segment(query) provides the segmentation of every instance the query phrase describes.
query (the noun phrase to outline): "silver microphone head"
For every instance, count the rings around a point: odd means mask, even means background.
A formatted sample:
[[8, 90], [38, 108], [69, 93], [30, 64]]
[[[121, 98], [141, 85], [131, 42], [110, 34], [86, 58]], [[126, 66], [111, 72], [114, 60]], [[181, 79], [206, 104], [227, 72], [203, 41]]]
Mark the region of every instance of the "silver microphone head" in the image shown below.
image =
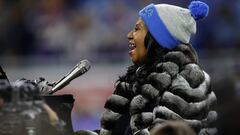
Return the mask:
[[90, 67], [90, 62], [89, 61], [85, 59], [85, 60], [80, 61], [72, 70], [73, 71], [69, 72], [69, 74], [65, 76], [68, 77], [66, 76], [71, 76], [71, 78], [75, 79], [77, 77], [83, 74], [89, 70], [91, 66]]
[[90, 63], [89, 61], [85, 59], [85, 60], [80, 61], [72, 70], [70, 73], [65, 76], [59, 81], [56, 84], [51, 90], [49, 93], [50, 94], [52, 94], [57, 91], [61, 89], [67, 85], [74, 79], [80, 76], [85, 73], [89, 70], [91, 66], [90, 67]]
[[73, 70], [76, 68], [80, 70], [81, 69], [82, 69], [82, 73], [83, 73], [87, 72], [90, 68], [91, 66], [89, 61], [85, 59], [85, 60], [80, 61]]

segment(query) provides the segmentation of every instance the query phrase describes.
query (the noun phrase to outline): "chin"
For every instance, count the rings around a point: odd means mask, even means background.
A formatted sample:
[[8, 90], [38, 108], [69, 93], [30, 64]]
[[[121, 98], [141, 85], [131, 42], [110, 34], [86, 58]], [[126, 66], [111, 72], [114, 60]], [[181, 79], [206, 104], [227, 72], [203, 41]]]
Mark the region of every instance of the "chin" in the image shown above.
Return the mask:
[[131, 60], [133, 64], [135, 64], [137, 63], [132, 59]]
[[132, 60], [132, 62], [134, 65], [138, 65], [138, 62], [135, 60], [136, 61]]

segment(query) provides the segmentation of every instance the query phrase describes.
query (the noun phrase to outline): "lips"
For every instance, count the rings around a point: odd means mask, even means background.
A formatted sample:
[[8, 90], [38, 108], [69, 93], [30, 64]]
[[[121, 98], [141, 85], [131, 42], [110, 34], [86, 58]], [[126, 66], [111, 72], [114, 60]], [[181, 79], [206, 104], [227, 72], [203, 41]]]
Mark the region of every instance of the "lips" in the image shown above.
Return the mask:
[[136, 45], [133, 43], [129, 42], [129, 49], [130, 47], [129, 55], [132, 59], [134, 51], [136, 49]]
[[133, 43], [129, 43], [129, 46], [130, 50], [134, 50], [136, 47], [137, 46]]

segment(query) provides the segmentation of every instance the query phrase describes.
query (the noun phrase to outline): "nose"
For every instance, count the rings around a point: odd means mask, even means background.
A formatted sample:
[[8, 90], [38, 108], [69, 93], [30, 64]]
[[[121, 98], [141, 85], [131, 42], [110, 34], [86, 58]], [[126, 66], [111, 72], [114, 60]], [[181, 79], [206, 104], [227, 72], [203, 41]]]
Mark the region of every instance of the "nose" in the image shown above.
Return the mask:
[[127, 37], [129, 40], [133, 39], [133, 31], [130, 31], [127, 35]]

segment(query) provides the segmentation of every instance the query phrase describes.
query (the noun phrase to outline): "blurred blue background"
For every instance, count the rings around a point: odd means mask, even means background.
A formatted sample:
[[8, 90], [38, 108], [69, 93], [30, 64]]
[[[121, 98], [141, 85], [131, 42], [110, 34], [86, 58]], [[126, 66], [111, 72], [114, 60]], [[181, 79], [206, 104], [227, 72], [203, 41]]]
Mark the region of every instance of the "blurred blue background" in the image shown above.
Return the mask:
[[[57, 94], [70, 93], [74, 95], [75, 101], [74, 108], [72, 112], [72, 121], [74, 126], [74, 130], [85, 129], [95, 129], [99, 128], [99, 124], [98, 117], [103, 108], [106, 98], [111, 94], [114, 89], [114, 83], [118, 78], [119, 75], [123, 74], [131, 63], [128, 57], [128, 45], [126, 35], [133, 28], [135, 23], [138, 18], [138, 11], [150, 3], [166, 3], [186, 7], [192, 1], [188, 0], [89, 0], [0, 0], [0, 63], [3, 67], [11, 81], [22, 78], [31, 79], [36, 79], [39, 77], [44, 77], [50, 82], [58, 81], [61, 77], [65, 75], [82, 59], [88, 59], [92, 64], [91, 70], [73, 82]], [[240, 95], [240, 56], [240, 0], [204, 0], [210, 7], [210, 12], [208, 17], [197, 24], [197, 34], [192, 40], [192, 44], [197, 51], [202, 68], [208, 72], [212, 78], [212, 88], [217, 93], [218, 99], [218, 108], [220, 112], [226, 112], [239, 105], [238, 99]]]

